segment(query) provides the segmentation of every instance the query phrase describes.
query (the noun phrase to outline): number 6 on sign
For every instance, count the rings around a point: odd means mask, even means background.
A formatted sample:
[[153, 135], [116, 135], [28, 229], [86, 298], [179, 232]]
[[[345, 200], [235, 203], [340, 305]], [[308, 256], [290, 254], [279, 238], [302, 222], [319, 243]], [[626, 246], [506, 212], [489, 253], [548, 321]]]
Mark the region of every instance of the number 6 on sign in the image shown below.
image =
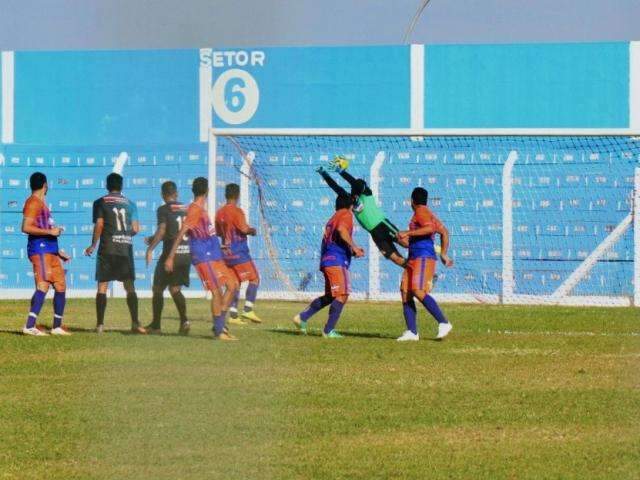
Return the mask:
[[253, 76], [246, 71], [238, 69], [231, 69], [222, 73], [216, 80], [212, 88], [212, 105], [216, 114], [227, 124], [236, 125], [244, 123], [250, 120], [254, 115], [257, 110], [259, 102], [259, 88]]

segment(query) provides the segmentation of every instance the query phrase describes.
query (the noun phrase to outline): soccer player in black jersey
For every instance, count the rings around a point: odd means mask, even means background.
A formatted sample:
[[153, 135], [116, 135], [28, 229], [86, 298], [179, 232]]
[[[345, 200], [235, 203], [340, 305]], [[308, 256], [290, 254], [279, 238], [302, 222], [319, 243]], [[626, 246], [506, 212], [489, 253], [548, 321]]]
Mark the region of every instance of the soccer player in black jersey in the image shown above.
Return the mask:
[[190, 326], [186, 313], [186, 302], [181, 290], [181, 286], [189, 287], [189, 275], [191, 263], [190, 249], [188, 239], [184, 238], [180, 243], [176, 252], [173, 272], [167, 272], [164, 267], [165, 262], [176, 238], [182, 227], [187, 208], [184, 204], [178, 201], [177, 185], [172, 181], [165, 181], [161, 187], [161, 193], [165, 204], [157, 208], [157, 228], [154, 235], [146, 238], [145, 242], [148, 246], [146, 253], [146, 260], [147, 266], [151, 263], [153, 252], [158, 243], [163, 242], [162, 254], [158, 260], [154, 271], [152, 304], [153, 318], [152, 323], [146, 327], [148, 333], [161, 333], [161, 315], [164, 303], [163, 292], [168, 287], [180, 317], [180, 324], [179, 333], [188, 334]]
[[123, 177], [116, 173], [110, 173], [106, 179], [106, 187], [109, 193], [95, 201], [93, 205], [93, 220], [94, 226], [91, 245], [85, 249], [85, 255], [91, 256], [99, 242], [96, 269], [97, 292], [96, 299], [97, 325], [96, 332], [102, 333], [104, 326], [104, 318], [107, 301], [107, 290], [110, 281], [121, 281], [127, 294], [126, 298], [131, 317], [132, 325], [131, 329], [133, 333], [145, 334], [146, 330], [140, 325], [138, 318], [138, 300], [134, 285], [135, 275], [132, 239], [140, 230], [136, 204], [122, 195]]

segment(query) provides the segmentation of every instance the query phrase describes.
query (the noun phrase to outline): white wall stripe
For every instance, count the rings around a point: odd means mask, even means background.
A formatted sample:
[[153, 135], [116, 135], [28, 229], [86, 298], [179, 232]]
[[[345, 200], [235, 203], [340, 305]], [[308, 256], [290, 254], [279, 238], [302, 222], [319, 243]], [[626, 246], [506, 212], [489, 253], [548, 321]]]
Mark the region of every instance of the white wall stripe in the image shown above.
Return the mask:
[[629, 129], [636, 130], [640, 129], [640, 41], [632, 41], [629, 46], [629, 72], [630, 76], [629, 87]]
[[2, 124], [0, 140], [3, 143], [14, 143], [14, 52], [10, 51], [3, 51], [0, 56], [1, 64], [1, 80], [2, 90], [1, 94], [2, 100]]
[[425, 91], [425, 86], [424, 82], [425, 78], [425, 50], [423, 45], [412, 44], [410, 47], [410, 125], [412, 129], [424, 129]]
[[[199, 73], [199, 132], [200, 142], [209, 142], [209, 131], [212, 125], [211, 86], [212, 88], [212, 67], [210, 62], [204, 63], [200, 62]], [[211, 59], [211, 49], [200, 49], [200, 58], [206, 57]]]

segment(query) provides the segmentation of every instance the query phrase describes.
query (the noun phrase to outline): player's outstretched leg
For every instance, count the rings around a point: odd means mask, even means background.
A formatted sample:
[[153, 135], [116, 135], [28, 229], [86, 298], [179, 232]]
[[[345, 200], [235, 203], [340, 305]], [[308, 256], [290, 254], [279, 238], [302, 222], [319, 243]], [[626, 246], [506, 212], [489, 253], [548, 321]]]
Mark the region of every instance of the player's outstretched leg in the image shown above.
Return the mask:
[[328, 305], [332, 303], [333, 299], [330, 294], [325, 294], [324, 296], [318, 297], [311, 302], [306, 309], [299, 313], [293, 318], [293, 322], [300, 332], [306, 334], [307, 332], [307, 321], [314, 315]]
[[342, 310], [348, 299], [348, 295], [339, 295], [334, 298], [330, 306], [328, 319], [323, 330], [323, 337], [328, 338], [340, 338], [343, 336], [337, 332], [335, 328], [342, 312]]
[[127, 294], [126, 299], [127, 305], [130, 313], [131, 319], [131, 329], [132, 333], [141, 334], [147, 334], [146, 330], [140, 325], [138, 317], [138, 299], [137, 294], [135, 290], [134, 284], [132, 280], [127, 280], [123, 282], [123, 285]]
[[96, 332], [99, 334], [103, 333], [104, 327], [104, 320], [107, 304], [107, 297], [106, 293], [108, 286], [108, 282], [99, 282], [98, 284], [96, 297], [95, 301], [96, 305], [96, 317], [97, 321]]
[[188, 320], [187, 315], [186, 300], [179, 286], [172, 286], [169, 290], [179, 315], [180, 320], [180, 324], [179, 333], [185, 335], [189, 334], [190, 327], [190, 323]]
[[32, 297], [28, 316], [25, 325], [22, 330], [23, 334], [33, 336], [47, 336], [48, 334], [38, 329], [36, 325], [38, 316], [43, 306], [48, 288], [48, 284], [40, 286], [39, 284]]

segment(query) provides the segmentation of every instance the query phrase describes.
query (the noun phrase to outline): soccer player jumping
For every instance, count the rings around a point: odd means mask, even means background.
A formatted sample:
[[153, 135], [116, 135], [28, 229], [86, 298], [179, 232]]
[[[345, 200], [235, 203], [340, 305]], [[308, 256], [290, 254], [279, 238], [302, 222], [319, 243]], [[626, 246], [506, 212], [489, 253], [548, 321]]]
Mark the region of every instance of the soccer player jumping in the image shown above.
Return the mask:
[[[224, 264], [220, 243], [205, 207], [208, 193], [208, 180], [202, 176], [193, 180], [192, 189], [194, 200], [188, 207], [186, 216], [165, 262], [165, 268], [169, 273], [175, 270], [175, 257], [183, 236], [188, 234], [192, 263], [195, 267], [205, 288], [212, 293], [211, 311], [213, 318], [215, 338], [223, 341], [236, 340], [227, 330], [225, 325], [227, 310], [238, 289], [238, 282], [234, 273]], [[226, 286], [226, 291], [221, 290]]]
[[307, 330], [307, 321], [316, 313], [328, 305], [330, 305], [328, 320], [323, 331], [323, 337], [328, 338], [338, 338], [343, 337], [335, 329], [343, 308], [347, 301], [350, 291], [349, 268], [352, 256], [359, 257], [364, 256], [364, 250], [355, 244], [352, 238], [353, 224], [353, 206], [351, 197], [347, 195], [338, 195], [335, 204], [336, 212], [326, 224], [321, 249], [321, 259], [320, 268], [325, 278], [325, 294], [317, 298], [302, 312], [294, 317], [293, 322], [300, 331], [306, 334]]
[[186, 300], [181, 291], [181, 285], [189, 287], [189, 274], [191, 263], [189, 244], [187, 239], [183, 237], [177, 249], [173, 272], [169, 273], [164, 268], [165, 261], [182, 226], [186, 212], [186, 206], [178, 200], [177, 185], [172, 181], [165, 181], [161, 187], [162, 197], [165, 203], [157, 209], [157, 229], [154, 235], [144, 239], [148, 246], [146, 253], [146, 259], [147, 267], [151, 262], [154, 249], [159, 242], [163, 242], [162, 253], [158, 261], [154, 272], [152, 306], [153, 318], [151, 324], [146, 327], [148, 333], [161, 333], [161, 316], [164, 303], [163, 291], [168, 287], [178, 312], [180, 319], [179, 334], [188, 334], [190, 327], [186, 313]]
[[414, 212], [409, 225], [409, 230], [399, 232], [397, 237], [400, 242], [409, 248], [409, 258], [402, 277], [401, 288], [404, 315], [407, 329], [397, 340], [402, 341], [415, 341], [419, 340], [416, 317], [416, 308], [414, 297], [420, 301], [426, 309], [438, 322], [438, 331], [437, 338], [442, 339], [448, 335], [452, 327], [434, 299], [430, 294], [432, 289], [436, 263], [436, 255], [433, 238], [436, 233], [440, 235], [440, 259], [446, 267], [450, 267], [454, 264], [447, 254], [449, 243], [449, 234], [447, 229], [433, 213], [427, 208], [428, 192], [424, 188], [416, 187], [411, 194], [411, 205]]
[[229, 310], [230, 318], [229, 323], [245, 324], [244, 319], [257, 323], [263, 322], [255, 313], [253, 309], [255, 303], [260, 282], [260, 278], [256, 267], [251, 257], [247, 241], [247, 235], [256, 236], [256, 229], [247, 224], [244, 212], [238, 205], [240, 194], [240, 186], [234, 183], [229, 183], [225, 188], [226, 205], [216, 211], [215, 222], [216, 233], [222, 238], [222, 247], [225, 263], [235, 274], [239, 283], [249, 282], [246, 292], [246, 296], [242, 314], [238, 317], [237, 307], [239, 299], [239, 289], [234, 297]]
[[353, 211], [358, 222], [371, 236], [378, 249], [384, 257], [402, 267], [406, 266], [406, 260], [399, 252], [393, 242], [398, 242], [396, 236], [399, 229], [388, 220], [383, 212], [377, 204], [372, 191], [364, 179], [357, 179], [350, 175], [345, 169], [340, 167], [339, 160], [344, 157], [336, 157], [332, 163], [341, 177], [350, 184], [352, 190], [350, 194], [335, 181], [323, 167], [319, 167], [317, 171], [338, 196], [352, 196], [354, 203]]
[[68, 261], [69, 257], [58, 247], [58, 238], [62, 232], [62, 228], [54, 226], [50, 211], [45, 202], [45, 197], [48, 191], [47, 177], [42, 173], [36, 172], [30, 176], [30, 186], [32, 194], [25, 202], [23, 210], [22, 232], [28, 234], [27, 253], [33, 267], [36, 289], [32, 297], [30, 309], [22, 334], [34, 336], [46, 336], [47, 334], [37, 328], [36, 323], [39, 314], [50, 286], [54, 288], [55, 292], [53, 300], [54, 311], [52, 335], [71, 335], [61, 326], [65, 307], [66, 289], [65, 274], [61, 261]]

